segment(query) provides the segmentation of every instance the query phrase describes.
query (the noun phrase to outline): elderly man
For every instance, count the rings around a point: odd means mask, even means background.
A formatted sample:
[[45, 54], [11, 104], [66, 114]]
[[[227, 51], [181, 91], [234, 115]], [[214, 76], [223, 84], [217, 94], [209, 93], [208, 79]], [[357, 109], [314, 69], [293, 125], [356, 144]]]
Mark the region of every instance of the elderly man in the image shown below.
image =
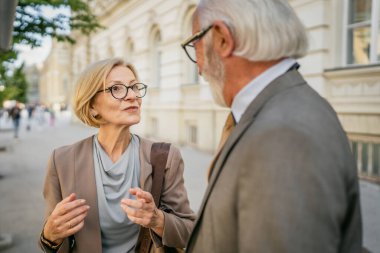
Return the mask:
[[306, 253], [357, 253], [361, 251], [362, 231], [357, 172], [347, 137], [330, 105], [309, 86], [298, 71], [297, 59], [307, 52], [307, 39], [305, 29], [286, 0], [201, 0], [193, 17], [193, 35], [182, 44], [188, 56], [198, 65], [200, 73], [208, 80], [216, 102], [231, 109], [222, 137], [220, 147], [210, 167], [209, 184], [199, 211], [199, 217], [187, 247], [187, 252], [229, 252], [272, 253], [277, 252]]

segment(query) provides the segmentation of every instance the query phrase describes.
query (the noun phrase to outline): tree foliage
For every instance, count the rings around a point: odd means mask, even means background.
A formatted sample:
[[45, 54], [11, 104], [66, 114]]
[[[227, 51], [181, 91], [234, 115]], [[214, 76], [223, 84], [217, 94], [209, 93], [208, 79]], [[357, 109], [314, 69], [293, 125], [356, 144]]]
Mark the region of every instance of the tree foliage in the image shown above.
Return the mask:
[[[20, 68], [13, 68], [18, 52], [14, 45], [29, 45], [33, 48], [41, 45], [44, 37], [50, 36], [60, 41], [66, 41], [70, 43], [75, 43], [74, 39], [69, 33], [76, 31], [88, 35], [101, 27], [97, 20], [96, 16], [92, 12], [87, 3], [87, 0], [19, 0], [16, 12], [13, 35], [13, 45], [11, 50], [6, 52], [0, 52], [0, 82], [8, 89], [13, 89], [10, 93], [15, 94], [14, 90], [18, 89], [21, 87], [10, 88], [16, 84], [9, 82], [13, 77]], [[62, 13], [49, 16], [43, 11], [47, 8], [54, 9], [65, 8], [69, 8], [71, 13], [68, 15]], [[2, 104], [1, 95], [0, 98], [0, 107]], [[20, 94], [16, 96], [25, 96]]]
[[[88, 35], [96, 29], [101, 27], [98, 23], [95, 15], [91, 11], [86, 2], [82, 0], [19, 0], [19, 3], [16, 9], [16, 14], [14, 30], [13, 42], [17, 44], [27, 44], [33, 46], [40, 46], [42, 37], [47, 36], [55, 37], [59, 41], [67, 41], [74, 43], [74, 39], [69, 35], [68, 30], [78, 30], [82, 33]], [[46, 17], [42, 11], [44, 7], [59, 8], [70, 8], [71, 12], [70, 17], [60, 13], [51, 18]]]
[[5, 100], [16, 100], [24, 103], [27, 102], [27, 97], [26, 97], [28, 85], [28, 83], [26, 79], [23, 70], [24, 72], [24, 64], [21, 65], [21, 66], [14, 69], [11, 74], [6, 75], [5, 78], [5, 83], [8, 84], [3, 92], [0, 92], [0, 101], [2, 102]]

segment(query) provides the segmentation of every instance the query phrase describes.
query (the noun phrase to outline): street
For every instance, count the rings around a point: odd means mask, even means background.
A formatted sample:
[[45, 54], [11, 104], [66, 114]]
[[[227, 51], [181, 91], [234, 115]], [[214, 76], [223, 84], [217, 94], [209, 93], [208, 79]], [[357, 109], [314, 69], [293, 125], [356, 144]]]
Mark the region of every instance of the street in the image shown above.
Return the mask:
[[[37, 241], [42, 228], [44, 208], [42, 189], [46, 165], [50, 154], [54, 148], [75, 142], [96, 132], [96, 129], [85, 127], [77, 123], [70, 123], [69, 117], [58, 117], [53, 126], [47, 124], [32, 124], [31, 131], [26, 131], [26, 122], [21, 126], [20, 139], [13, 139], [13, 132], [0, 132], [0, 146], [7, 149], [0, 151], [0, 192], [1, 196], [0, 215], [0, 235], [6, 234], [11, 235], [13, 241], [11, 246], [0, 250], [5, 253], [27, 253], [41, 252], [37, 246]], [[371, 253], [380, 253], [380, 186], [363, 181], [360, 182], [364, 230], [364, 245]], [[188, 190], [191, 206], [195, 212], [199, 208], [206, 185], [206, 171], [211, 158], [211, 154], [201, 152], [189, 147], [180, 147], [185, 163], [185, 183]]]

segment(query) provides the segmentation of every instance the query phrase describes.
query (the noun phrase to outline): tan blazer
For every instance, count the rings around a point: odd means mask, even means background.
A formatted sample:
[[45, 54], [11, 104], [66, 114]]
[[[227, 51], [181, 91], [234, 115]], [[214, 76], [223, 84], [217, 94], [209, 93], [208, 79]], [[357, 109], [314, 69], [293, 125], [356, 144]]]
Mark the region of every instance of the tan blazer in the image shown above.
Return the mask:
[[361, 253], [362, 229], [357, 171], [347, 138], [334, 111], [329, 104], [310, 87], [296, 70], [292, 70], [279, 77], [269, 84], [251, 103], [229, 137], [215, 164], [203, 201], [199, 210], [198, 218], [187, 247], [187, 252], [228, 253], [278, 253]]
[[[49, 216], [58, 202], [72, 193], [76, 193], [77, 197], [85, 199], [90, 208], [83, 227], [79, 232], [74, 235], [75, 239], [75, 244], [73, 252], [84, 253], [101, 253], [102, 251], [100, 226], [99, 219], [96, 188], [93, 159], [93, 136], [71, 145], [62, 147], [54, 150], [48, 164], [43, 193], [45, 198], [46, 208], [45, 219]], [[157, 241], [157, 238], [153, 238], [157, 246], [163, 245], [174, 247], [184, 247], [188, 239], [194, 223], [195, 215], [190, 208], [186, 190], [184, 184], [183, 173], [184, 167], [182, 158], [178, 148], [171, 145], [166, 166], [164, 182], [162, 192], [160, 209], [169, 210], [169, 212], [164, 212], [165, 221], [162, 241]], [[141, 188], [146, 191], [150, 191], [152, 186], [152, 167], [150, 163], [150, 154], [152, 142], [140, 137], [140, 151], [141, 173], [140, 180]], [[69, 252], [68, 238], [57, 252]], [[45, 247], [40, 244], [45, 252], [51, 252]]]

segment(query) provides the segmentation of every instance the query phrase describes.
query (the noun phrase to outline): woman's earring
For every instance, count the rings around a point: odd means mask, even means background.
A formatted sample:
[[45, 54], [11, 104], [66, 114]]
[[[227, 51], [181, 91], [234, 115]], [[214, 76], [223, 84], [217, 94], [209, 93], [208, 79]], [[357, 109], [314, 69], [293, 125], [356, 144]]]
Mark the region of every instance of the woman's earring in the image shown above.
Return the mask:
[[91, 116], [95, 118], [96, 118], [96, 117], [98, 114], [95, 110], [91, 109], [90, 112]]

